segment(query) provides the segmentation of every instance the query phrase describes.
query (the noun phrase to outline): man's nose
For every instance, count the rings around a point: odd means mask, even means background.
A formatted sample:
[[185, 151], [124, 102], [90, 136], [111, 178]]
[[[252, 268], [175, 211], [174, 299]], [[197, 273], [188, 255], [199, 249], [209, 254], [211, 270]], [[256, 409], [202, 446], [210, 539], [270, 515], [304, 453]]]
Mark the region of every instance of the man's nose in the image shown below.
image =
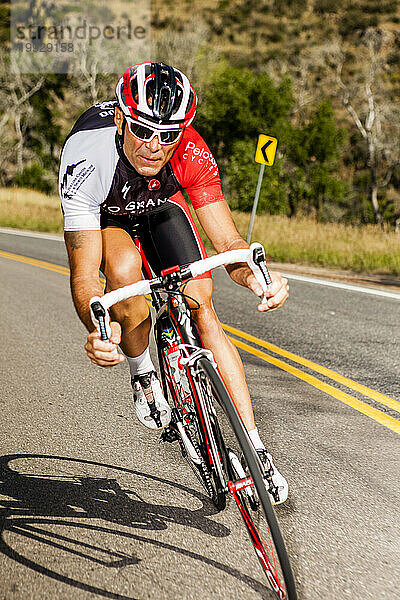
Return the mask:
[[152, 152], [155, 152], [161, 149], [161, 145], [160, 142], [159, 137], [157, 134], [151, 141], [146, 144]]

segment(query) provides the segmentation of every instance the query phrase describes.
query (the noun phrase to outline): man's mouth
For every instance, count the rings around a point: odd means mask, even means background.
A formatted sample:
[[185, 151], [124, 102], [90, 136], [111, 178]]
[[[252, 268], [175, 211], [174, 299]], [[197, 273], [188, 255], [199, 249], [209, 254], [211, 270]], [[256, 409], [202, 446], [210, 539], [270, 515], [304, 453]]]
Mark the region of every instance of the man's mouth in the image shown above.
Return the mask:
[[160, 160], [160, 158], [153, 158], [142, 156], [139, 157], [146, 162], [153, 163], [154, 163]]

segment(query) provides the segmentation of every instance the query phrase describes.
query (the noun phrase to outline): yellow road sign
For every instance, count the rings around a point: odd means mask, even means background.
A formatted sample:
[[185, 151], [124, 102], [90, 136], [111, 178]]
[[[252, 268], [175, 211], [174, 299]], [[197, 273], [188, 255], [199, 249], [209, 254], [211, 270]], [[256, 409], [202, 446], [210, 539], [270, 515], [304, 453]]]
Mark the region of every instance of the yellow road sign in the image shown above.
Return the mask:
[[264, 134], [260, 134], [258, 140], [256, 152], [255, 157], [255, 161], [262, 164], [266, 164], [268, 167], [273, 165], [276, 153], [278, 141], [277, 138]]

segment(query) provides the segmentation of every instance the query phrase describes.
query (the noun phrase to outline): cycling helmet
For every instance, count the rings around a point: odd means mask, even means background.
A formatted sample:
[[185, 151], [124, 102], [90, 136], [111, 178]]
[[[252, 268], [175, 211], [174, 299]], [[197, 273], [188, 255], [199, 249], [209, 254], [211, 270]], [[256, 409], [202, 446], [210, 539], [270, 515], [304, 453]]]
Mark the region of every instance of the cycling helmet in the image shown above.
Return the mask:
[[168, 65], [161, 63], [146, 62], [128, 67], [119, 81], [116, 88], [116, 93], [119, 105], [124, 115], [133, 119], [144, 125], [159, 129], [182, 129], [191, 123], [195, 115], [197, 102], [196, 94], [187, 77], [180, 71]]

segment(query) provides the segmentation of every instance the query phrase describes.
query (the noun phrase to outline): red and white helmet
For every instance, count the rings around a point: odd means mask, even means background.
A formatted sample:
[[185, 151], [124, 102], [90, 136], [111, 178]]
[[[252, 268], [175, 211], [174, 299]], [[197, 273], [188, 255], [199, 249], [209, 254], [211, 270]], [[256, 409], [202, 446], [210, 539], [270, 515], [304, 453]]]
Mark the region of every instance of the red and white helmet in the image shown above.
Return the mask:
[[116, 93], [119, 105], [124, 115], [136, 120], [141, 124], [160, 129], [167, 128], [182, 129], [191, 123], [196, 113], [197, 97], [187, 77], [180, 71], [168, 65], [161, 63], [146, 62], [128, 67], [119, 81], [116, 88]]

